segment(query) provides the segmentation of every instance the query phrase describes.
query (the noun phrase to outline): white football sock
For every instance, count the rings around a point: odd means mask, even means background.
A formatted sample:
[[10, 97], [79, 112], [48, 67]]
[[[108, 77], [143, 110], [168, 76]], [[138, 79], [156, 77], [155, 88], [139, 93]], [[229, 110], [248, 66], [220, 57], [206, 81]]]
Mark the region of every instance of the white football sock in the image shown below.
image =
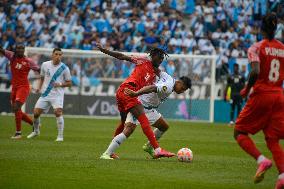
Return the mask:
[[110, 155], [114, 153], [114, 152], [125, 140], [127, 138], [124, 133], [120, 133], [120, 134], [113, 138], [112, 142], [110, 144], [105, 152], [106, 154]]
[[260, 155], [257, 159], [257, 163], [259, 164], [264, 160], [267, 158], [263, 155]]
[[279, 179], [284, 179], [284, 173], [281, 173], [278, 178]]
[[[164, 133], [164, 131], [161, 131], [157, 128], [155, 128], [154, 131], [153, 131], [157, 141], [158, 140], [162, 137], [162, 136]], [[147, 145], [150, 146], [150, 142], [148, 140]]]
[[58, 133], [58, 137], [63, 138], [64, 123], [64, 121], [63, 116], [59, 116], [61, 117], [56, 117], [57, 123]]
[[34, 132], [39, 133], [40, 117], [37, 118], [34, 118], [33, 124]]

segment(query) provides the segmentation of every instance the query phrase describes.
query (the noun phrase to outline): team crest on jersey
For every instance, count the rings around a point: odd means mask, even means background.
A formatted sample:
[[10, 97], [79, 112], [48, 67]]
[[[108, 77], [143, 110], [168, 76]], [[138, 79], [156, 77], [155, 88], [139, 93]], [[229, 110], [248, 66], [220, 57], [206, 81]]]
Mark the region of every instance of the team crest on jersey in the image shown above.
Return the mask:
[[167, 90], [167, 86], [163, 86], [162, 89], [165, 93]]
[[148, 81], [150, 77], [150, 75], [147, 71], [145, 78], [146, 81]]

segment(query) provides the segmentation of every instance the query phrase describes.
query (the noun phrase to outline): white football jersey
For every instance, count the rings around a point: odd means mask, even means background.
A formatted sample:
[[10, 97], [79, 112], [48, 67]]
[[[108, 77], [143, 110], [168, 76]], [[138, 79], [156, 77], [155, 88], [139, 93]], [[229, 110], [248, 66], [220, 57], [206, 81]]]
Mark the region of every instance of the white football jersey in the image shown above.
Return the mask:
[[161, 72], [154, 85], [158, 86], [157, 87], [157, 93], [153, 92], [153, 93], [146, 94], [139, 96], [139, 99], [143, 106], [145, 107], [152, 108], [156, 108], [164, 101], [168, 98], [173, 91], [174, 86], [175, 82], [175, 78], [174, 80], [170, 75], [165, 72]]
[[47, 61], [42, 64], [40, 74], [43, 78], [44, 76], [44, 80], [41, 92], [42, 92], [41, 98], [42, 97], [49, 97], [54, 98], [61, 97], [61, 99], [64, 95], [64, 89], [63, 87], [59, 87], [55, 88], [53, 86], [54, 83], [64, 83], [65, 81], [69, 81], [71, 80], [71, 76], [69, 68], [63, 63], [61, 61], [57, 66], [53, 65], [52, 61]]

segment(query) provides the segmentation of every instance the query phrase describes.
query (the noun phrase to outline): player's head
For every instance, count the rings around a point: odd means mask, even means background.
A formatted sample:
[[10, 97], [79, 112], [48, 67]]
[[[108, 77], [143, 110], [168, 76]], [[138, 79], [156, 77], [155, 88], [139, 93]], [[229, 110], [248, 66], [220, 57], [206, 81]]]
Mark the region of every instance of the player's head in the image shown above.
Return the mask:
[[168, 55], [163, 49], [155, 47], [156, 48], [151, 49], [150, 54], [149, 52], [151, 59], [152, 63], [154, 67], [158, 68], [164, 59], [166, 55], [168, 58]]
[[192, 84], [191, 83], [191, 79], [189, 77], [183, 76], [178, 79], [180, 80], [176, 80], [175, 84], [174, 85], [174, 91], [178, 94], [180, 94], [184, 92], [188, 89], [190, 89]]
[[235, 63], [234, 66], [234, 73], [237, 74], [239, 73], [239, 64]]
[[265, 38], [269, 38], [267, 39], [272, 40], [274, 38], [275, 32], [277, 28], [277, 16], [273, 13], [269, 13], [267, 14], [262, 18], [261, 29], [262, 32]]
[[15, 48], [15, 56], [18, 57], [24, 57], [25, 47], [23, 44], [17, 44]]
[[55, 63], [55, 65], [60, 63], [61, 61], [61, 60], [63, 53], [61, 49], [62, 48], [54, 48], [52, 54], [52, 60], [54, 65]]

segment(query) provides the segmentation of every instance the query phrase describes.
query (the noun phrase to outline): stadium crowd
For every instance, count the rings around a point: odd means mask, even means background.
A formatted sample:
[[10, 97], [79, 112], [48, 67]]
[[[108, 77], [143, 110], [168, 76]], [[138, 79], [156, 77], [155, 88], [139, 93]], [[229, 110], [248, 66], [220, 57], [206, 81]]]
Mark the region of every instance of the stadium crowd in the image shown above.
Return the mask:
[[[18, 0], [12, 5], [9, 0], [2, 0], [0, 4], [0, 43], [3, 48], [10, 49], [17, 43], [23, 43], [27, 46], [52, 48], [57, 47], [71, 49], [93, 50], [96, 41], [111, 49], [130, 52], [148, 52], [149, 48], [156, 45], [166, 49], [168, 53], [182, 54], [217, 54], [217, 80], [227, 76], [238, 58], [246, 56], [246, 52], [249, 46], [260, 39], [259, 30], [261, 16], [270, 11], [276, 12], [280, 21], [279, 27], [276, 33], [276, 39], [284, 40], [284, 4], [277, 0], [226, 0], [222, 1], [196, 0], [115, 0], [93, 0]], [[97, 61], [84, 63], [81, 67], [83, 61], [79, 60], [70, 65], [73, 74], [94, 77], [94, 78], [107, 77], [123, 78], [127, 77], [132, 69], [131, 65], [126, 64], [120, 65], [110, 61], [107, 65], [101, 66]], [[164, 69], [173, 76], [179, 76], [189, 69], [189, 65], [184, 61], [177, 62], [167, 61], [163, 64]], [[0, 73], [7, 73], [7, 64], [4, 58], [0, 59]], [[206, 70], [210, 70], [208, 63], [203, 66], [205, 76]], [[113, 70], [119, 70], [115, 74]]]

